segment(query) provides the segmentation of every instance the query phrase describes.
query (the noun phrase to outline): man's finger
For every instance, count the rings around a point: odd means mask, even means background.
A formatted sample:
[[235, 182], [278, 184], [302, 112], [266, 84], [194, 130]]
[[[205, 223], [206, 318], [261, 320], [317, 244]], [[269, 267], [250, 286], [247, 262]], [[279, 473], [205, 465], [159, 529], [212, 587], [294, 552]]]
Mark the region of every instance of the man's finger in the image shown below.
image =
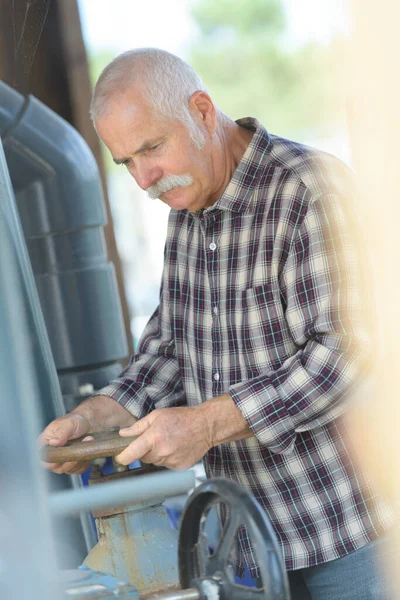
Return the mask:
[[152, 449], [152, 445], [148, 436], [144, 433], [129, 445], [125, 450], [115, 457], [115, 460], [119, 463], [123, 465], [128, 465], [133, 462], [140, 459], [149, 453]]
[[53, 471], [60, 466], [60, 463], [48, 463], [43, 461], [42, 460], [40, 464], [45, 468], [49, 470]]
[[66, 423], [52, 428], [48, 431], [44, 431], [39, 438], [39, 443], [41, 446], [46, 444], [53, 446], [64, 446], [69, 439], [73, 439], [73, 432], [74, 428], [70, 423]]
[[71, 465], [70, 470], [66, 471], [70, 474], [80, 474], [84, 473], [87, 469], [89, 469], [91, 465], [91, 461], [80, 461], [75, 463], [71, 463]]
[[37, 439], [37, 445], [39, 449], [45, 445], [47, 445], [47, 440], [44, 435], [43, 432]]
[[79, 462], [55, 463], [44, 463], [50, 465], [50, 470], [57, 474], [81, 474], [85, 472], [90, 466], [91, 462], [89, 461], [77, 461]]
[[143, 433], [149, 428], [150, 424], [148, 416], [146, 416], [135, 423], [129, 427], [120, 429], [119, 434], [123, 437], [127, 437], [136, 435], [140, 436]]
[[[54, 472], [58, 474], [64, 473], [73, 474], [77, 474], [82, 473], [90, 467], [91, 461], [81, 461], [61, 463], [49, 463], [41, 460], [41, 465], [45, 468]], [[93, 436], [87, 435], [82, 441], [82, 443], [94, 440]], [[39, 437], [39, 447], [42, 447], [47, 444], [46, 440], [42, 441]]]

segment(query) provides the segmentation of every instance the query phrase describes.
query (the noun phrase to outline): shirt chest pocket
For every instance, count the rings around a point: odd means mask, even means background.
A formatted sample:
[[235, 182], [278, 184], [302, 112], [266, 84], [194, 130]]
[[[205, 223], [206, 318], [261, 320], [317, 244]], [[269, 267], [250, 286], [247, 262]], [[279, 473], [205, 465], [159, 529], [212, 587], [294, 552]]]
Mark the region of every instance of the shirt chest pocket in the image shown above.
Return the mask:
[[237, 316], [238, 334], [241, 344], [241, 350], [249, 377], [253, 377], [263, 371], [277, 369], [288, 356], [293, 352], [294, 346], [286, 320], [278, 286], [274, 284], [263, 284], [237, 293]]

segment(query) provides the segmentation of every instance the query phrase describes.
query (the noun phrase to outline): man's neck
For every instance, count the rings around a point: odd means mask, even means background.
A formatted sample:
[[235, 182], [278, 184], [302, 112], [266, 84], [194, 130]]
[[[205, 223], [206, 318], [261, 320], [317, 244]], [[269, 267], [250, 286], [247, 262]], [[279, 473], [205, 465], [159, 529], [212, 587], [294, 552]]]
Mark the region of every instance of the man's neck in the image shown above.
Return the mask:
[[217, 190], [211, 199], [212, 201], [210, 205], [215, 203], [221, 196], [228, 185], [237, 167], [246, 151], [253, 136], [254, 132], [238, 125], [238, 124], [226, 117], [222, 121], [216, 132], [215, 151], [216, 158], [214, 162], [216, 179], [218, 182]]

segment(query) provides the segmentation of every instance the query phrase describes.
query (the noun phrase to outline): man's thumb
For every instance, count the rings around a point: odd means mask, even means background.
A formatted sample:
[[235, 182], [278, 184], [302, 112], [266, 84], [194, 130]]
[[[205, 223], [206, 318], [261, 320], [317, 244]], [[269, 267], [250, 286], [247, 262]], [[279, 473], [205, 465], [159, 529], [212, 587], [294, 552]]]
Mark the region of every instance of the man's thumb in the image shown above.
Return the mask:
[[71, 439], [77, 438], [87, 433], [86, 419], [78, 414], [71, 414], [66, 417], [61, 419], [53, 424], [53, 428], [48, 431], [46, 436], [48, 445], [55, 446], [63, 446]]

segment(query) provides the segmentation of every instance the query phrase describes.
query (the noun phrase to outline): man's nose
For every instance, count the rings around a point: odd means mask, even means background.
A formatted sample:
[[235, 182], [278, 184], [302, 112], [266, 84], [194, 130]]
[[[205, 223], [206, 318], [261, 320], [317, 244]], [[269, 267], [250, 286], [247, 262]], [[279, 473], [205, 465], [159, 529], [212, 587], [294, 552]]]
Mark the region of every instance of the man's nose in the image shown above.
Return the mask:
[[151, 186], [155, 184], [162, 176], [162, 170], [158, 167], [153, 166], [149, 167], [141, 166], [143, 167], [138, 167], [131, 173], [137, 183], [143, 190], [147, 190]]

